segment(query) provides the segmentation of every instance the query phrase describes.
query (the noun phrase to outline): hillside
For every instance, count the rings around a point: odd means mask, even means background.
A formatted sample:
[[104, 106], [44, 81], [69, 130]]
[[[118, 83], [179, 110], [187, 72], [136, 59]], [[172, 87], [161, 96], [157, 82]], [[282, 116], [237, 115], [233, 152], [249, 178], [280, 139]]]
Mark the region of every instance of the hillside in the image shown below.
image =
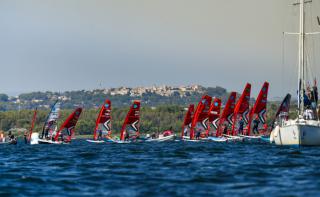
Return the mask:
[[147, 106], [152, 107], [162, 105], [182, 105], [184, 106], [190, 103], [197, 103], [203, 94], [207, 94], [225, 99], [227, 95], [227, 90], [221, 87], [205, 87], [197, 85], [192, 86], [182, 86], [178, 87], [166, 86], [141, 87], [133, 88], [125, 87], [105, 89], [70, 91], [60, 93], [54, 92], [34, 92], [21, 94], [15, 97], [10, 97], [5, 94], [0, 94], [0, 111], [18, 110], [39, 108], [42, 109], [49, 109], [52, 104], [55, 100], [60, 99], [62, 102], [62, 109], [72, 109], [77, 106], [83, 106], [87, 109], [98, 108], [105, 99], [110, 99], [114, 107], [124, 107], [129, 105], [134, 100], [141, 100], [143, 106]]

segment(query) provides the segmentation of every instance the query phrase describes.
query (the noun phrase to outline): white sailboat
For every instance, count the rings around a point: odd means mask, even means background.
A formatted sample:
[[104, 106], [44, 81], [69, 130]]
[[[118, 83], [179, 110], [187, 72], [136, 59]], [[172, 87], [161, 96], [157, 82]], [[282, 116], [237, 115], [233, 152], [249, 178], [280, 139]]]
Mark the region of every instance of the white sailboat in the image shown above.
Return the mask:
[[270, 136], [270, 141], [275, 143], [277, 145], [286, 145], [309, 146], [320, 146], [320, 120], [311, 120], [303, 116], [307, 107], [304, 104], [304, 99], [306, 84], [306, 77], [305, 43], [305, 37], [308, 35], [320, 34], [320, 32], [306, 33], [305, 30], [305, 3], [313, 3], [310, 1], [301, 0], [295, 5], [299, 5], [300, 9], [300, 29], [299, 33], [294, 33], [299, 36], [299, 52], [298, 81], [299, 85], [298, 86], [299, 99], [298, 104], [299, 109], [298, 114], [296, 119], [283, 120], [275, 128], [272, 132]]

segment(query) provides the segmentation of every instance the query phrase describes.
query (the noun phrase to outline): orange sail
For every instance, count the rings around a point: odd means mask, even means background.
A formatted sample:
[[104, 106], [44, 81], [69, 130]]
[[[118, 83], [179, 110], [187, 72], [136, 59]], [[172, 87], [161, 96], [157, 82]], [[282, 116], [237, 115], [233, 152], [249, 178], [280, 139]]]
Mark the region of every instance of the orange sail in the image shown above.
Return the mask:
[[98, 136], [98, 132], [102, 132], [103, 135], [107, 136], [111, 136], [111, 101], [107, 99], [101, 108], [98, 117], [96, 121], [96, 124], [94, 132], [94, 140], [97, 140]]
[[184, 121], [182, 126], [182, 130], [181, 137], [186, 136], [188, 136], [188, 132], [190, 132], [192, 120], [194, 113], [194, 105], [192, 104], [190, 104], [187, 112], [185, 116]]
[[214, 98], [213, 103], [212, 103], [210, 108], [208, 117], [209, 119], [209, 123], [207, 135], [210, 136], [216, 136], [217, 131], [218, 127], [219, 117], [220, 117], [221, 105], [221, 99], [217, 98]]
[[228, 133], [225, 134], [229, 134], [229, 127], [233, 124], [232, 119], [235, 107], [236, 96], [236, 92], [232, 92], [230, 95], [228, 100], [222, 113], [220, 118], [218, 127], [218, 131], [216, 135], [218, 137], [223, 135], [223, 130], [227, 130]]
[[235, 107], [233, 118], [232, 133], [232, 135], [236, 135], [237, 133], [236, 129], [238, 129], [237, 126], [239, 127], [238, 123], [240, 120], [243, 121], [243, 128], [245, 128], [249, 121], [249, 114], [250, 100], [251, 88], [251, 84], [247, 83], [244, 90]]
[[211, 104], [212, 98], [212, 97], [211, 97], [207, 95], [203, 96], [197, 107], [191, 124], [190, 135], [190, 139], [193, 140], [195, 136], [195, 132], [200, 132], [201, 134], [204, 132], [206, 133], [208, 129], [208, 116]]
[[120, 137], [120, 141], [124, 141], [126, 136], [131, 137], [129, 138], [139, 137], [140, 133], [140, 101], [134, 101], [128, 113], [122, 126]]
[[253, 121], [255, 121], [255, 124], [259, 126], [260, 125], [262, 125], [262, 127], [254, 128], [258, 130], [258, 132], [261, 130], [266, 131], [267, 129], [266, 119], [267, 101], [268, 95], [269, 83], [267, 82], [265, 82], [262, 87], [260, 92], [257, 98], [256, 102], [250, 112], [249, 119], [248, 127], [247, 131], [247, 135], [250, 135], [251, 133], [251, 129]]
[[67, 135], [67, 139], [64, 141], [69, 142], [71, 141], [71, 138], [74, 132], [75, 127], [77, 123], [82, 112], [82, 108], [77, 108], [73, 113], [69, 115], [69, 116], [57, 132], [54, 139], [56, 141], [58, 141], [59, 138], [61, 133], [65, 131], [66, 131]]

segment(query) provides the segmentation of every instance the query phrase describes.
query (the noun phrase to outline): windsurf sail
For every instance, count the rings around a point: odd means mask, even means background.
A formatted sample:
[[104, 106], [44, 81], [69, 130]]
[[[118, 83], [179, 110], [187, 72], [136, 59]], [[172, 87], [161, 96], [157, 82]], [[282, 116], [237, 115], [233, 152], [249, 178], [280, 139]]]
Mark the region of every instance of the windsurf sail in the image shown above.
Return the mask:
[[[267, 82], [265, 82], [261, 90], [253, 107], [250, 112], [249, 117], [249, 122], [247, 132], [248, 133], [245, 134], [250, 135], [252, 131], [250, 130], [253, 129], [256, 135], [262, 131], [267, 131], [266, 115], [267, 105], [268, 91], [269, 87], [269, 83]], [[253, 128], [252, 129], [252, 124], [253, 124]]]
[[[54, 140], [57, 141], [59, 140], [59, 137], [62, 138], [62, 141], [69, 142], [71, 141], [71, 138], [74, 132], [75, 128], [76, 125], [82, 112], [82, 108], [77, 108], [74, 112], [69, 115], [69, 116], [61, 126], [59, 130], [56, 132]], [[67, 137], [65, 140], [64, 136], [66, 133]]]
[[223, 111], [220, 118], [218, 127], [218, 131], [216, 135], [218, 137], [224, 135], [222, 134], [226, 134], [229, 135], [230, 133], [231, 127], [233, 123], [233, 121], [232, 119], [235, 107], [236, 97], [236, 92], [231, 92], [227, 102]]
[[219, 119], [220, 115], [221, 107], [221, 99], [217, 98], [214, 98], [213, 102], [210, 107], [209, 114], [209, 121], [208, 132], [208, 136], [216, 136], [217, 132]]
[[249, 114], [250, 100], [251, 88], [251, 84], [247, 83], [244, 90], [235, 107], [233, 118], [232, 133], [232, 135], [237, 135], [240, 127], [242, 127], [242, 131], [243, 133], [243, 129], [248, 125], [249, 119]]
[[285, 98], [283, 100], [276, 114], [272, 123], [271, 130], [271, 132], [274, 128], [274, 125], [277, 120], [281, 121], [282, 120], [288, 120], [289, 116], [290, 104], [291, 99], [291, 95], [289, 94], [287, 94]]
[[133, 139], [139, 137], [140, 133], [140, 101], [134, 101], [128, 113], [122, 126], [120, 137], [120, 139], [121, 141]]
[[205, 137], [202, 135], [206, 135], [208, 128], [208, 116], [211, 104], [212, 98], [212, 97], [211, 97], [207, 95], [203, 96], [197, 107], [191, 124], [190, 135], [190, 139], [193, 140], [195, 136], [195, 134], [199, 134], [198, 133], [203, 137]]
[[181, 137], [185, 136], [189, 136], [190, 134], [190, 132], [192, 120], [194, 113], [194, 105], [192, 104], [190, 104], [188, 108], [188, 110], [185, 116], [183, 124], [182, 129]]
[[41, 136], [40, 138], [44, 138], [43, 137], [47, 138], [51, 138], [53, 133], [55, 133], [57, 130], [57, 121], [60, 115], [60, 108], [61, 104], [60, 104], [59, 100], [57, 100], [52, 107], [49, 114], [48, 115], [44, 124]]
[[96, 125], [94, 131], [94, 140], [97, 140], [98, 138], [100, 131], [102, 136], [111, 137], [111, 102], [110, 100], [106, 100], [100, 110], [98, 117], [96, 121]]
[[37, 107], [34, 111], [34, 112], [31, 125], [29, 132], [28, 138], [28, 142], [30, 142], [33, 131], [34, 128], [37, 115]]

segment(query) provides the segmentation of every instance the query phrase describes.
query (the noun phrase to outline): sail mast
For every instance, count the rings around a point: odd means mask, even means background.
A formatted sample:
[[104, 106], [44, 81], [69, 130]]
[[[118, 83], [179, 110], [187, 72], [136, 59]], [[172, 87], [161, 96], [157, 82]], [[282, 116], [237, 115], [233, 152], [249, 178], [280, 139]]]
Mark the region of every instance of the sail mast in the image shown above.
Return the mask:
[[299, 42], [299, 69], [298, 73], [299, 81], [298, 79], [299, 97], [299, 115], [303, 115], [304, 109], [304, 96], [305, 78], [304, 74], [305, 75], [304, 71], [305, 71], [304, 59], [305, 51], [304, 52], [305, 39], [304, 14], [304, 0], [300, 0], [300, 23]]

